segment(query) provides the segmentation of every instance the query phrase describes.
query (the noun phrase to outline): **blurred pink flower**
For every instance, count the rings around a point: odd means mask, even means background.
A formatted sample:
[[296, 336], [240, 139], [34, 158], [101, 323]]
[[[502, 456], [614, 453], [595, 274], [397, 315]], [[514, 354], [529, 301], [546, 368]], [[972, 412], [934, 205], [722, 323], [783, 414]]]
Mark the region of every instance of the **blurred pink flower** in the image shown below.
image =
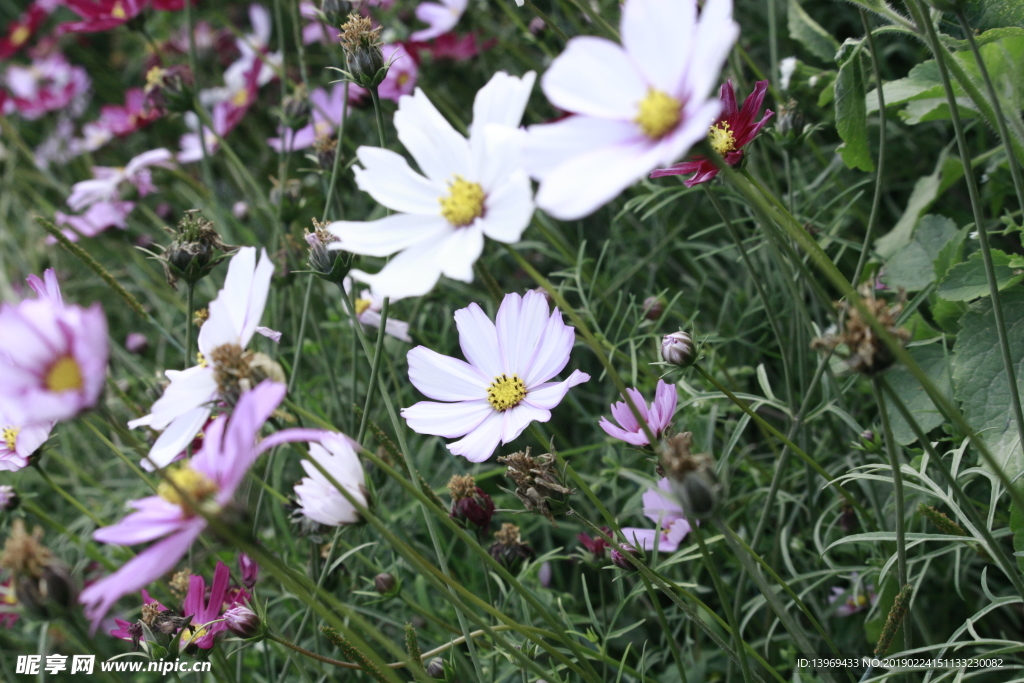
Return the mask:
[[259, 570], [259, 565], [245, 553], [239, 553], [238, 558], [238, 564], [243, 584], [247, 589], [251, 589], [258, 580]]
[[285, 396], [285, 385], [268, 380], [241, 396], [230, 419], [223, 415], [213, 422], [207, 430], [202, 449], [193, 458], [167, 474], [168, 479], [160, 483], [157, 495], [129, 502], [134, 511], [116, 524], [96, 530], [92, 535], [96, 541], [118, 545], [132, 545], [156, 541], [112, 574], [85, 588], [79, 597], [94, 632], [111, 607], [123, 596], [139, 590], [171, 570], [207, 526], [207, 520], [197, 513], [178, 491], [184, 491], [196, 502], [201, 502], [205, 511], [217, 513], [229, 504], [248, 470], [261, 453], [283, 442], [318, 440], [323, 433], [315, 430], [301, 429], [284, 430], [264, 439], [257, 446], [256, 439], [263, 425]]
[[423, 2], [416, 7], [416, 17], [430, 26], [412, 33], [410, 37], [412, 41], [426, 41], [440, 36], [452, 30], [456, 25], [467, 8], [468, 0], [441, 0], [441, 2]]
[[[286, 149], [293, 151], [309, 148], [313, 145], [317, 137], [333, 135], [339, 124], [343, 112], [344, 102], [344, 83], [339, 82], [333, 85], [330, 92], [322, 88], [317, 88], [310, 93], [311, 111], [309, 124], [295, 131], [288, 128], [285, 132]], [[276, 151], [282, 151], [282, 137], [275, 137], [267, 140], [269, 146]], [[350, 83], [350, 89], [358, 87]]]
[[[757, 82], [750, 96], [745, 99], [742, 109], [738, 108], [732, 83], [730, 79], [720, 87], [720, 96], [722, 110], [718, 119], [711, 127], [708, 134], [711, 146], [729, 165], [734, 166], [740, 162], [744, 155], [743, 148], [757, 136], [762, 128], [773, 115], [772, 110], [766, 110], [760, 122], [754, 121], [762, 105], [768, 86], [767, 80]], [[695, 156], [691, 160], [653, 171], [650, 175], [651, 178], [695, 173], [683, 183], [688, 187], [709, 181], [718, 175], [719, 169], [711, 160], [701, 156]]]
[[16, 595], [12, 577], [8, 576], [7, 578], [0, 582], [0, 627], [10, 629], [16, 624], [20, 616], [17, 609], [18, 601]]
[[341, 33], [339, 29], [324, 22], [321, 14], [314, 3], [308, 0], [303, 0], [299, 5], [300, 15], [309, 22], [303, 27], [302, 34], [304, 44], [310, 44], [318, 42], [330, 45], [337, 45], [340, 41]]
[[4, 106], [5, 113], [9, 110], [15, 110], [23, 117], [30, 120], [38, 119], [49, 112], [68, 108], [76, 98], [83, 95], [89, 90], [91, 82], [84, 68], [77, 66], [72, 66], [62, 54], [55, 53], [36, 59], [29, 66], [9, 65], [5, 68], [4, 79], [11, 97]]
[[495, 40], [490, 40], [483, 44], [479, 44], [476, 34], [470, 33], [458, 35], [452, 31], [439, 36], [429, 42], [417, 41], [408, 41], [403, 44], [407, 50], [419, 64], [422, 59], [423, 53], [427, 53], [434, 59], [449, 59], [457, 61], [463, 61], [474, 57], [496, 44]]
[[379, 86], [378, 91], [381, 98], [396, 101], [403, 95], [411, 94], [415, 87], [419, 71], [417, 63], [407, 52], [404, 46], [399, 43], [382, 45], [382, 55], [386, 62], [390, 62], [391, 66], [385, 78]]
[[64, 0], [65, 5], [81, 17], [81, 21], [64, 23], [57, 27], [58, 35], [66, 33], [78, 33], [106, 31], [126, 23], [141, 13], [144, 8], [144, 0]]
[[222, 621], [212, 623], [222, 619], [224, 611], [248, 600], [250, 594], [242, 589], [229, 591], [230, 571], [225, 563], [218, 561], [216, 567], [212, 584], [207, 598], [206, 582], [203, 577], [195, 574], [191, 575], [189, 589], [184, 600], [183, 613], [185, 617], [193, 617], [181, 639], [183, 647], [191, 644], [201, 649], [211, 649], [214, 644], [217, 634], [227, 630], [227, 624]]
[[858, 574], [855, 573], [850, 577], [854, 586], [848, 589], [837, 586], [831, 588], [832, 595], [828, 597], [829, 604], [834, 604], [845, 595], [845, 600], [834, 610], [837, 616], [846, 617], [864, 610], [874, 604], [878, 598], [873, 585], [862, 586]]
[[32, 37], [50, 13], [40, 2], [33, 2], [18, 18], [8, 24], [6, 34], [0, 40], [0, 59], [8, 59], [22, 49]]
[[125, 136], [149, 124], [160, 116], [159, 110], [148, 108], [144, 91], [139, 88], [132, 88], [125, 92], [125, 101], [123, 105], [103, 105], [100, 110], [100, 117], [93, 125], [115, 136]]
[[684, 515], [684, 511], [671, 495], [668, 478], [662, 478], [658, 483], [656, 488], [649, 488], [642, 496], [644, 515], [658, 525], [656, 529], [624, 527], [621, 530], [626, 540], [648, 552], [654, 550], [656, 537], [658, 540], [659, 552], [670, 553], [676, 551], [682, 541], [692, 528]]
[[112, 202], [118, 200], [120, 184], [127, 182], [135, 186], [140, 196], [144, 196], [157, 190], [152, 181], [150, 167], [168, 167], [173, 165], [173, 154], [163, 147], [145, 152], [133, 158], [123, 167], [92, 167], [94, 178], [75, 183], [66, 204], [73, 210], [79, 211], [100, 202]]
[[[58, 226], [65, 225], [69, 227], [61, 232], [72, 241], [76, 241], [80, 236], [91, 237], [111, 227], [126, 229], [127, 225], [127, 217], [135, 206], [133, 202], [127, 201], [101, 201], [92, 205], [83, 213], [79, 215], [71, 215], [60, 212], [55, 212], [55, 222]], [[46, 239], [49, 244], [57, 243], [55, 239], [51, 236]]]
[[564, 324], [559, 309], [550, 312], [546, 296], [531, 290], [523, 296], [513, 293], [505, 295], [494, 324], [476, 303], [455, 312], [462, 350], [469, 362], [442, 355], [419, 345], [408, 353], [409, 379], [419, 391], [435, 401], [422, 401], [401, 411], [410, 428], [417, 432], [450, 438], [464, 437], [446, 446], [451, 452], [475, 463], [489, 459], [498, 444], [513, 441], [532, 421], [547, 422], [551, 417], [550, 410], [559, 404], [569, 389], [589, 380], [590, 375], [576, 370], [563, 382], [549, 381], [567, 366], [575, 337], [574, 329]]
[[48, 295], [32, 300], [24, 300], [17, 305], [3, 304], [0, 309], [0, 375], [5, 380], [0, 387], [0, 409], [12, 425], [31, 425], [69, 419], [96, 403], [105, 382], [108, 352], [106, 317], [97, 303], [87, 309], [76, 306], [66, 306]]
[[140, 354], [144, 352], [148, 346], [148, 340], [145, 335], [137, 332], [132, 332], [127, 335], [124, 344], [125, 348], [131, 353], [136, 354]]
[[[659, 379], [656, 389], [655, 399], [648, 408], [641, 393], [635, 389], [626, 389], [654, 436], [659, 437], [668, 426], [674, 414], [677, 402], [677, 392], [675, 386]], [[636, 446], [650, 445], [649, 439], [626, 402], [622, 401], [611, 404], [611, 412], [618, 425], [612, 423], [603, 416], [598, 424], [608, 435]]]

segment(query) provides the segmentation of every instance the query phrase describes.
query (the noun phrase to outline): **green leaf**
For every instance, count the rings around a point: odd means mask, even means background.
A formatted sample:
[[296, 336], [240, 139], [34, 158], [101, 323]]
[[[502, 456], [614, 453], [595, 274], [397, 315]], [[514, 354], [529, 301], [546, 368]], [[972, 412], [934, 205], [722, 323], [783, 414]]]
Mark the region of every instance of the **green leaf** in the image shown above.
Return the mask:
[[951, 302], [933, 295], [935, 300], [931, 303], [931, 310], [932, 316], [938, 326], [945, 332], [952, 335], [958, 334], [960, 330], [960, 320], [964, 316], [968, 309], [967, 303], [959, 302]]
[[942, 279], [953, 266], [960, 263], [963, 259], [964, 245], [969, 233], [969, 228], [966, 227], [959, 230], [952, 240], [951, 238], [940, 251], [934, 262], [934, 271], [938, 279]]
[[875, 169], [868, 145], [866, 110], [865, 101], [865, 80], [860, 51], [856, 50], [841, 66], [835, 83], [835, 106], [837, 131], [844, 142], [838, 150], [847, 167], [869, 172]]
[[1011, 26], [1024, 27], [1024, 4], [1019, 0], [968, 0], [966, 11], [969, 24], [978, 29], [986, 29]]
[[[978, 431], [1010, 479], [1014, 479], [1024, 468], [1015, 420], [1011, 416], [1009, 385], [1002, 360], [990, 297], [971, 306], [962, 320], [962, 330], [958, 336], [954, 348], [953, 372], [954, 396], [961, 404], [964, 415], [973, 428]], [[1011, 359], [1018, 381], [1018, 390], [1024, 393], [1024, 311], [1024, 292], [1019, 288], [999, 293], [1009, 341]]]
[[[951, 301], [967, 301], [991, 294], [985, 270], [982, 253], [978, 251], [971, 255], [966, 262], [960, 263], [951, 268], [940, 283], [937, 292], [941, 298]], [[998, 286], [1002, 290], [1020, 282], [1024, 277], [1024, 272], [1010, 266], [1013, 257], [994, 248], [991, 253]]]
[[[886, 377], [894, 390], [901, 398], [923, 432], [927, 432], [943, 423], [943, 416], [936, 408], [921, 385], [905, 367], [899, 366], [890, 370]], [[952, 394], [950, 378], [951, 374], [952, 354], [941, 344], [927, 344], [929, 345], [909, 347], [908, 351], [915, 361], [946, 397]], [[894, 438], [900, 445], [909, 445], [917, 440], [915, 435], [900, 413], [891, 402], [886, 402], [886, 409], [890, 420]]]
[[958, 233], [954, 221], [942, 216], [929, 215], [922, 218], [914, 231], [913, 240], [893, 256], [886, 265], [883, 282], [891, 287], [904, 289], [911, 292], [922, 290], [937, 279], [934, 264], [944, 246]]
[[788, 13], [788, 25], [790, 37], [803, 45], [807, 50], [827, 63], [833, 62], [839, 47], [839, 43], [830, 33], [826, 31], [805, 12], [797, 0], [789, 0]]

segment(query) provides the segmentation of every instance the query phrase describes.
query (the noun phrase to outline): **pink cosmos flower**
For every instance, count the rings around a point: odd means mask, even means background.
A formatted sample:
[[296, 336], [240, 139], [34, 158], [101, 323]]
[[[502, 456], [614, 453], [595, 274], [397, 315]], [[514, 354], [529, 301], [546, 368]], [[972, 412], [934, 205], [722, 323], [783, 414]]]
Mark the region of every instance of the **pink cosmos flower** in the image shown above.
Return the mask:
[[414, 32], [410, 37], [412, 41], [425, 41], [435, 38], [452, 30], [456, 25], [467, 8], [468, 0], [441, 0], [441, 2], [423, 2], [416, 7], [416, 17], [425, 23], [429, 24], [428, 28]]
[[77, 66], [72, 66], [62, 54], [55, 53], [36, 59], [29, 66], [9, 65], [5, 67], [4, 79], [11, 96], [5, 106], [5, 110], [15, 110], [23, 117], [30, 120], [38, 119], [49, 112], [68, 108], [76, 98], [84, 95], [89, 89], [91, 82], [84, 68]]
[[558, 308], [550, 313], [546, 296], [532, 290], [523, 296], [514, 293], [506, 294], [493, 324], [476, 303], [455, 312], [462, 350], [469, 363], [441, 355], [420, 345], [408, 353], [410, 380], [419, 391], [435, 401], [423, 401], [401, 411], [409, 426], [415, 432], [451, 438], [464, 437], [446, 446], [450, 451], [473, 462], [483, 462], [489, 458], [498, 444], [513, 441], [533, 421], [546, 422], [569, 389], [590, 379], [589, 374], [576, 370], [563, 382], [549, 381], [567, 366], [575, 337], [574, 329], [564, 324]]
[[[676, 387], [659, 379], [656, 390], [655, 399], [648, 408], [642, 395], [635, 389], [627, 389], [627, 391], [655, 437], [659, 437], [668, 426], [674, 414], [677, 401]], [[612, 423], [603, 416], [598, 424], [608, 435], [636, 446], [644, 446], [650, 443], [645, 433], [625, 401], [611, 404], [611, 412], [618, 425]]]
[[[55, 224], [69, 226], [61, 232], [72, 241], [77, 241], [80, 236], [92, 237], [109, 228], [114, 227], [124, 230], [127, 226], [127, 217], [134, 208], [135, 204], [129, 201], [101, 201], [92, 205], [83, 213], [79, 215], [72, 215], [61, 212], [55, 212]], [[47, 238], [47, 243], [56, 243], [56, 239], [51, 236]]]
[[[310, 93], [311, 111], [309, 124], [297, 130], [285, 130], [285, 148], [294, 151], [308, 148], [313, 146], [317, 137], [330, 137], [339, 126], [345, 105], [344, 98], [344, 83], [335, 83], [329, 92], [323, 88], [317, 88]], [[282, 151], [282, 137], [275, 137], [267, 140], [269, 146], [278, 152]], [[350, 89], [358, 86], [350, 85]]]
[[168, 473], [169, 481], [160, 482], [157, 495], [129, 502], [134, 511], [116, 524], [96, 530], [92, 535], [96, 541], [118, 545], [132, 545], [156, 541], [122, 566], [119, 570], [84, 589], [79, 598], [95, 632], [104, 616], [119, 598], [139, 590], [172, 569], [207, 525], [206, 519], [198, 514], [178, 491], [183, 490], [206, 511], [216, 513], [229, 504], [249, 468], [261, 453], [279, 444], [291, 441], [316, 440], [324, 436], [322, 431], [303, 429], [289, 429], [275, 434], [256, 444], [260, 429], [282, 400], [286, 389], [284, 385], [267, 380], [254, 389], [242, 395], [230, 419], [221, 415], [207, 430], [202, 450], [179, 468]]
[[384, 61], [392, 63], [388, 74], [378, 87], [379, 97], [397, 102], [401, 96], [412, 94], [417, 81], [419, 69], [417, 63], [407, 52], [404, 46], [398, 42], [381, 46]]
[[191, 625], [186, 628], [181, 640], [183, 646], [194, 645], [201, 649], [212, 649], [218, 633], [227, 630], [227, 624], [222, 621], [224, 612], [239, 604], [243, 604], [251, 596], [244, 590], [229, 590], [230, 572], [226, 564], [218, 560], [208, 598], [204, 577], [195, 574], [191, 575], [189, 589], [184, 600], [183, 615], [192, 617]]
[[67, 306], [47, 296], [24, 301], [17, 305], [3, 304], [0, 308], [0, 375], [5, 380], [0, 387], [0, 407], [6, 418], [16, 425], [28, 425], [68, 419], [95, 404], [104, 385], [108, 353], [106, 318], [98, 303], [87, 309], [76, 306]]
[[588, 215], [654, 169], [676, 161], [704, 136], [720, 112], [720, 101], [708, 95], [738, 35], [738, 27], [732, 18], [732, 0], [706, 0], [698, 15], [697, 0], [625, 0], [621, 21], [622, 45], [600, 37], [579, 36], [570, 40], [562, 54], [554, 60], [542, 79], [544, 93], [555, 107], [574, 115], [560, 121], [530, 127], [524, 160], [528, 171], [540, 181], [536, 204], [553, 216], [566, 221]]
[[[721, 88], [720, 97], [722, 105], [722, 112], [718, 119], [710, 128], [708, 135], [711, 146], [729, 165], [734, 166], [740, 162], [744, 155], [743, 148], [757, 136], [761, 129], [775, 113], [767, 109], [759, 122], [754, 121], [763, 102], [768, 86], [768, 81], [758, 81], [750, 96], [745, 99], [742, 109], [738, 108], [732, 83], [729, 79]], [[712, 161], [698, 155], [691, 160], [653, 171], [649, 177], [654, 178], [673, 175], [695, 174], [684, 183], [688, 188], [712, 180], [720, 171]]]
[[121, 105], [103, 105], [100, 110], [100, 118], [93, 124], [115, 136], [124, 136], [142, 128], [158, 118], [160, 114], [159, 110], [151, 108], [147, 104], [145, 92], [139, 88], [128, 89], [125, 95], [125, 103]]
[[245, 553], [239, 553], [238, 560], [239, 570], [241, 575], [243, 584], [247, 589], [251, 589], [257, 582], [259, 574], [259, 565]]
[[99, 32], [106, 31], [126, 23], [141, 13], [144, 7], [144, 0], [65, 0], [65, 5], [81, 17], [80, 21], [61, 24], [57, 29], [57, 34], [72, 33]]
[[[364, 325], [376, 328], [380, 327], [383, 299], [375, 295], [369, 290], [361, 290], [355, 302], [355, 307], [358, 321]], [[392, 318], [389, 314], [385, 327], [386, 333], [404, 342], [411, 343], [413, 339], [408, 335], [409, 323]], [[351, 290], [353, 280], [347, 277], [344, 281], [344, 289], [347, 295]]]
[[172, 165], [173, 157], [172, 153], [163, 147], [145, 152], [131, 159], [125, 167], [92, 167], [94, 178], [74, 184], [71, 194], [66, 202], [71, 209], [79, 211], [100, 202], [116, 201], [121, 184], [127, 182], [135, 186], [140, 196], [146, 196], [157, 189], [153, 186], [150, 168], [155, 167], [168, 167]]
[[0, 58], [5, 60], [10, 58], [24, 47], [49, 15], [49, 11], [38, 2], [33, 2], [19, 17], [8, 25], [6, 34], [0, 40]]
[[674, 552], [692, 528], [684, 515], [682, 507], [675, 501], [670, 492], [670, 485], [667, 478], [662, 478], [658, 483], [656, 488], [649, 488], [642, 496], [644, 515], [657, 524], [657, 529], [622, 527], [622, 533], [628, 541], [648, 552], [653, 551], [657, 537], [659, 552], [668, 553]]
[[228, 98], [215, 102], [211, 115], [213, 126], [212, 131], [199, 123], [198, 118], [193, 115], [186, 115], [186, 124], [198, 132], [184, 134], [180, 140], [180, 151], [177, 156], [178, 163], [189, 163], [201, 160], [203, 155], [199, 134], [203, 135], [207, 154], [212, 155], [219, 146], [219, 140], [227, 135], [245, 116], [258, 97], [260, 73], [264, 63], [257, 59], [249, 63], [248, 71], [244, 72], [242, 83], [229, 86], [233, 93]]
[[448, 32], [428, 42], [414, 41], [408, 41], [404, 43], [406, 49], [419, 64], [423, 53], [427, 53], [434, 59], [449, 59], [457, 61], [464, 61], [472, 58], [496, 44], [496, 40], [490, 40], [481, 45], [475, 33], [468, 33], [460, 36], [453, 32]]
[[874, 604], [878, 598], [873, 585], [862, 586], [858, 578], [858, 574], [854, 573], [850, 577], [853, 583], [853, 588], [845, 589], [839, 586], [835, 586], [831, 588], [832, 595], [828, 597], [829, 604], [834, 604], [845, 595], [845, 600], [835, 609], [836, 616], [846, 617], [864, 610]]

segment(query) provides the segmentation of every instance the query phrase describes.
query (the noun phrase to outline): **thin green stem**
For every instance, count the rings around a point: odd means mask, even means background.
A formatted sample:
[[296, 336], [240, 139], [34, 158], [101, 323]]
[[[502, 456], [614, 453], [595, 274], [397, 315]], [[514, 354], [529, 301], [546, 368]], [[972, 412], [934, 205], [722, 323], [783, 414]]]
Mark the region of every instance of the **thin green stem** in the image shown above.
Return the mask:
[[39, 466], [38, 461], [34, 461], [33, 465], [38, 473], [50, 487], [73, 506], [77, 510], [82, 514], [91, 520], [99, 527], [106, 526], [104, 522], [62, 487], [59, 485]]
[[871, 210], [858, 262], [851, 282], [855, 287], [859, 284], [868, 256], [880, 207], [885, 164], [886, 122], [885, 103], [883, 89], [883, 81], [877, 47], [866, 12], [860, 8], [860, 16], [869, 48], [876, 85], [879, 117], [879, 146], [875, 186]]
[[710, 575], [729, 624], [739, 659], [743, 678], [746, 683], [750, 683], [751, 675], [747, 659], [743, 652], [742, 641], [735, 612], [719, 573], [704, 540], [702, 531], [698, 525], [694, 525], [690, 531], [696, 539], [705, 563], [707, 570]]
[[195, 356], [193, 342], [194, 292], [194, 285], [190, 280], [187, 284], [186, 295], [186, 328], [185, 359], [184, 368], [189, 368], [194, 361]]
[[[371, 374], [364, 403], [362, 416], [356, 441], [362, 443], [367, 427], [372, 400], [382, 358], [384, 354], [383, 348], [385, 335], [385, 330], [388, 317], [389, 297], [384, 297], [381, 311], [377, 337], [372, 362]], [[353, 321], [353, 325], [359, 325], [360, 323], [357, 319]]]
[[383, 114], [379, 97], [378, 88], [375, 86], [369, 89], [370, 91], [375, 113], [376, 124], [381, 148], [387, 148], [385, 134]]
[[307, 287], [304, 296], [303, 307], [300, 316], [300, 322], [296, 345], [293, 357], [291, 371], [287, 387], [289, 393], [291, 392], [298, 374], [298, 368], [301, 361], [304, 335], [308, 318], [314, 277], [309, 275], [307, 282]]
[[1004, 370], [1007, 378], [1013, 418], [1016, 424], [1018, 435], [1018, 448], [1024, 448], [1024, 415], [1019, 394], [1016, 375], [1000, 298], [998, 281], [995, 273], [987, 231], [981, 209], [981, 202], [956, 98], [946, 66], [947, 51], [939, 42], [935, 27], [927, 10], [922, 8], [918, 0], [907, 0], [907, 4], [915, 15], [915, 19], [925, 28], [927, 41], [936, 61], [948, 104], [967, 185], [972, 211], [981, 249]]

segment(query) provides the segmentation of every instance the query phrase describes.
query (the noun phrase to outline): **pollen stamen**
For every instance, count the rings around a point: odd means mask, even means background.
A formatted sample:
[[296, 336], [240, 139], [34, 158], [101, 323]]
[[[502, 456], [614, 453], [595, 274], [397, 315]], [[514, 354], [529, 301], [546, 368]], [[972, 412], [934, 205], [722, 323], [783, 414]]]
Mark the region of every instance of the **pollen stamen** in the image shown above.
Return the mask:
[[173, 504], [181, 506], [190, 514], [194, 512], [188, 509], [186, 500], [182, 497], [182, 493], [196, 503], [201, 503], [218, 491], [217, 485], [204, 474], [187, 465], [167, 472], [167, 480], [161, 481], [157, 488], [157, 494], [162, 498]]
[[80, 390], [83, 386], [83, 381], [81, 369], [76, 359], [70, 356], [63, 356], [54, 363], [47, 372], [45, 381], [47, 389], [53, 392], [62, 392], [74, 390]]
[[735, 136], [728, 122], [723, 121], [712, 125], [709, 130], [709, 141], [712, 147], [720, 156], [724, 156], [736, 149], [736, 141]]
[[638, 105], [639, 112], [634, 120], [646, 136], [655, 140], [662, 138], [677, 126], [681, 119], [682, 103], [670, 95], [654, 88], [649, 88], [646, 96]]
[[527, 394], [525, 383], [515, 374], [510, 375], [502, 374], [493, 381], [487, 390], [487, 399], [489, 403], [495, 410], [502, 412], [516, 406], [524, 399]]
[[484, 201], [486, 197], [484, 190], [478, 183], [467, 181], [457, 174], [454, 180], [449, 183], [449, 195], [438, 198], [441, 205], [441, 215], [454, 227], [465, 227], [484, 214]]
[[2, 437], [6, 446], [9, 451], [14, 451], [18, 435], [21, 430], [20, 426], [6, 426], [2, 431]]

